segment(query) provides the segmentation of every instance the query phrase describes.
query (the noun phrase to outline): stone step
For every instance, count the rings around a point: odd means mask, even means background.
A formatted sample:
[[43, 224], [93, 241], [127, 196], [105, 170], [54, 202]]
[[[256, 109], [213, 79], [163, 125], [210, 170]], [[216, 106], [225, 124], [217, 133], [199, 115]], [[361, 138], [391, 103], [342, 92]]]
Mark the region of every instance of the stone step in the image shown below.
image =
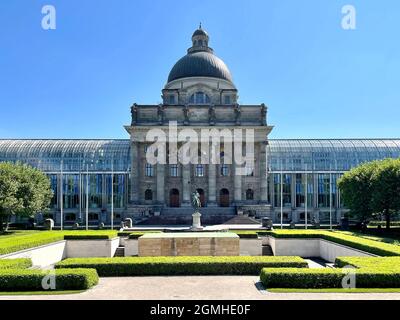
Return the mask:
[[116, 250], [115, 255], [114, 253], [114, 257], [124, 257], [125, 255], [125, 248], [123, 247], [118, 247]]
[[270, 245], [263, 245], [262, 248], [262, 255], [265, 256], [272, 256], [274, 255], [272, 249]]

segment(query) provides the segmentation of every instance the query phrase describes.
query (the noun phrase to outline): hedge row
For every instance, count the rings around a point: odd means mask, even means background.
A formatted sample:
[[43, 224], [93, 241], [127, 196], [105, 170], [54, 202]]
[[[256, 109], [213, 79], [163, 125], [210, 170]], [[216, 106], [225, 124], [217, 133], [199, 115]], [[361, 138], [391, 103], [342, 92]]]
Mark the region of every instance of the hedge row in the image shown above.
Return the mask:
[[276, 231], [270, 231], [269, 235], [276, 238], [319, 238], [334, 242], [361, 250], [367, 252], [381, 256], [400, 256], [400, 246], [389, 244], [374, 240], [367, 239], [352, 235], [347, 233], [336, 231], [325, 231], [295, 230], [278, 230]]
[[[343, 288], [342, 281], [347, 274], [345, 269], [334, 269], [330, 268], [324, 269], [308, 269], [284, 268], [280, 269], [274, 268], [263, 268], [261, 272], [260, 278], [265, 287], [270, 288]], [[400, 288], [400, 270], [399, 272], [376, 270], [364, 268], [355, 270], [356, 287], [361, 288]]]
[[304, 268], [308, 267], [306, 261], [299, 257], [267, 256], [215, 257], [208, 256], [206, 257], [132, 257], [110, 258], [73, 258], [62, 261], [57, 264], [55, 268], [95, 268], [101, 277], [121, 276], [167, 275], [258, 275], [262, 267], [283, 267]]
[[129, 235], [129, 239], [137, 239], [145, 234], [150, 233], [161, 233], [161, 231], [145, 231], [143, 232], [131, 232]]
[[32, 265], [32, 263], [30, 259], [24, 258], [20, 258], [16, 259], [0, 259], [0, 270], [11, 269], [26, 269], [31, 267]]
[[85, 231], [47, 231], [29, 232], [13, 233], [9, 235], [0, 235], [0, 255], [6, 254], [43, 245], [63, 240], [66, 235], [93, 235], [97, 234], [108, 235], [111, 237], [115, 237], [117, 233], [116, 231]]
[[338, 257], [335, 261], [335, 265], [340, 268], [347, 266], [352, 266], [358, 268], [365, 268], [383, 271], [387, 271], [400, 272], [400, 257]]
[[64, 236], [64, 240], [108, 240], [113, 238], [113, 236], [105, 234], [79, 234], [75, 235], [66, 235]]
[[[42, 282], [46, 284], [52, 283], [50, 280], [44, 278], [52, 271], [34, 270], [12, 270], [0, 270], [0, 291], [44, 291]], [[83, 290], [88, 289], [97, 284], [99, 279], [96, 270], [92, 269], [60, 269], [55, 271], [55, 290]]]

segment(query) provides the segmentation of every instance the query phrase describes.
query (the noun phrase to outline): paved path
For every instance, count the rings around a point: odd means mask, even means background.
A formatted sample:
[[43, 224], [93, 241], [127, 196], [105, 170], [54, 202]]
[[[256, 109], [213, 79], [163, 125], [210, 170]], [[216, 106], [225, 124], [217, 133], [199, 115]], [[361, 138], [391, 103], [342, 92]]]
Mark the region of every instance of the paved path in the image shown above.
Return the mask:
[[98, 300], [127, 299], [131, 300], [140, 299], [170, 300], [181, 299], [197, 300], [208, 299], [224, 299], [253, 300], [257, 299], [276, 300], [288, 300], [297, 299], [304, 300], [325, 299], [330, 300], [335, 299], [358, 300], [356, 299], [379, 300], [393, 299], [400, 300], [400, 293], [297, 293], [269, 293], [262, 289], [259, 283], [259, 277], [255, 276], [180, 276], [178, 277], [137, 277], [101, 278], [99, 284], [94, 288], [83, 293], [64, 295], [9, 296], [0, 296], [0, 300], [9, 299], [15, 300], [28, 299], [36, 300], [59, 299], [63, 299], [74, 300], [78, 299], [89, 300], [93, 299]]

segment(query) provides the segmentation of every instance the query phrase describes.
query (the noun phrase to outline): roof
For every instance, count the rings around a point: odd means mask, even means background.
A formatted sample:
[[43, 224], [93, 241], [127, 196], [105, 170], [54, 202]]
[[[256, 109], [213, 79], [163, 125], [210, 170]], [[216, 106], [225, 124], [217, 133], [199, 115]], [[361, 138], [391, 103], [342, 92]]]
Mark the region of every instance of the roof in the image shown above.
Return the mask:
[[[117, 140], [113, 139], [91, 140], [86, 139], [80, 140], [50, 140], [40, 139], [18, 140], [9, 139], [0, 141], [0, 161], [9, 161], [13, 162], [20, 161], [36, 167], [46, 172], [59, 172], [62, 162], [64, 171], [85, 171], [88, 166], [89, 171], [108, 171], [112, 168], [116, 171], [127, 172], [130, 168], [131, 163], [130, 150], [130, 139]], [[400, 158], [400, 139], [269, 139], [267, 150], [267, 164], [270, 171], [346, 171], [363, 162], [387, 158]]]
[[168, 77], [168, 82], [178, 79], [190, 77], [209, 77], [223, 79], [232, 82], [232, 77], [230, 72], [227, 66], [222, 60], [212, 53], [205, 51], [195, 51], [197, 52], [189, 53], [176, 62], [176, 63], [171, 70]]

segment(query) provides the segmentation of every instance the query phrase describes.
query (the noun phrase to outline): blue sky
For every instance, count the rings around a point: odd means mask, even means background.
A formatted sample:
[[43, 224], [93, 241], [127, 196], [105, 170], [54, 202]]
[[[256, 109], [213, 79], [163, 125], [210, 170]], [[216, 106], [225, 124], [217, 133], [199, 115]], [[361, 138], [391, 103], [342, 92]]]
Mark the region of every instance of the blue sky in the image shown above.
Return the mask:
[[[265, 103], [269, 106], [268, 122], [274, 127], [271, 138], [364, 138], [399, 137], [400, 111], [400, 1], [310, 0], [211, 1], [53, 0], [14, 0], [0, 2], [0, 138], [129, 138], [122, 126], [130, 121], [129, 106], [134, 102], [141, 104], [160, 103], [161, 90], [174, 63], [186, 53], [192, 33], [201, 21], [210, 35], [210, 45], [231, 70], [242, 104]], [[47, 4], [54, 5], [57, 11], [57, 29], [44, 31], [41, 27], [42, 7]], [[342, 5], [351, 4], [357, 9], [357, 30], [341, 29]]]

